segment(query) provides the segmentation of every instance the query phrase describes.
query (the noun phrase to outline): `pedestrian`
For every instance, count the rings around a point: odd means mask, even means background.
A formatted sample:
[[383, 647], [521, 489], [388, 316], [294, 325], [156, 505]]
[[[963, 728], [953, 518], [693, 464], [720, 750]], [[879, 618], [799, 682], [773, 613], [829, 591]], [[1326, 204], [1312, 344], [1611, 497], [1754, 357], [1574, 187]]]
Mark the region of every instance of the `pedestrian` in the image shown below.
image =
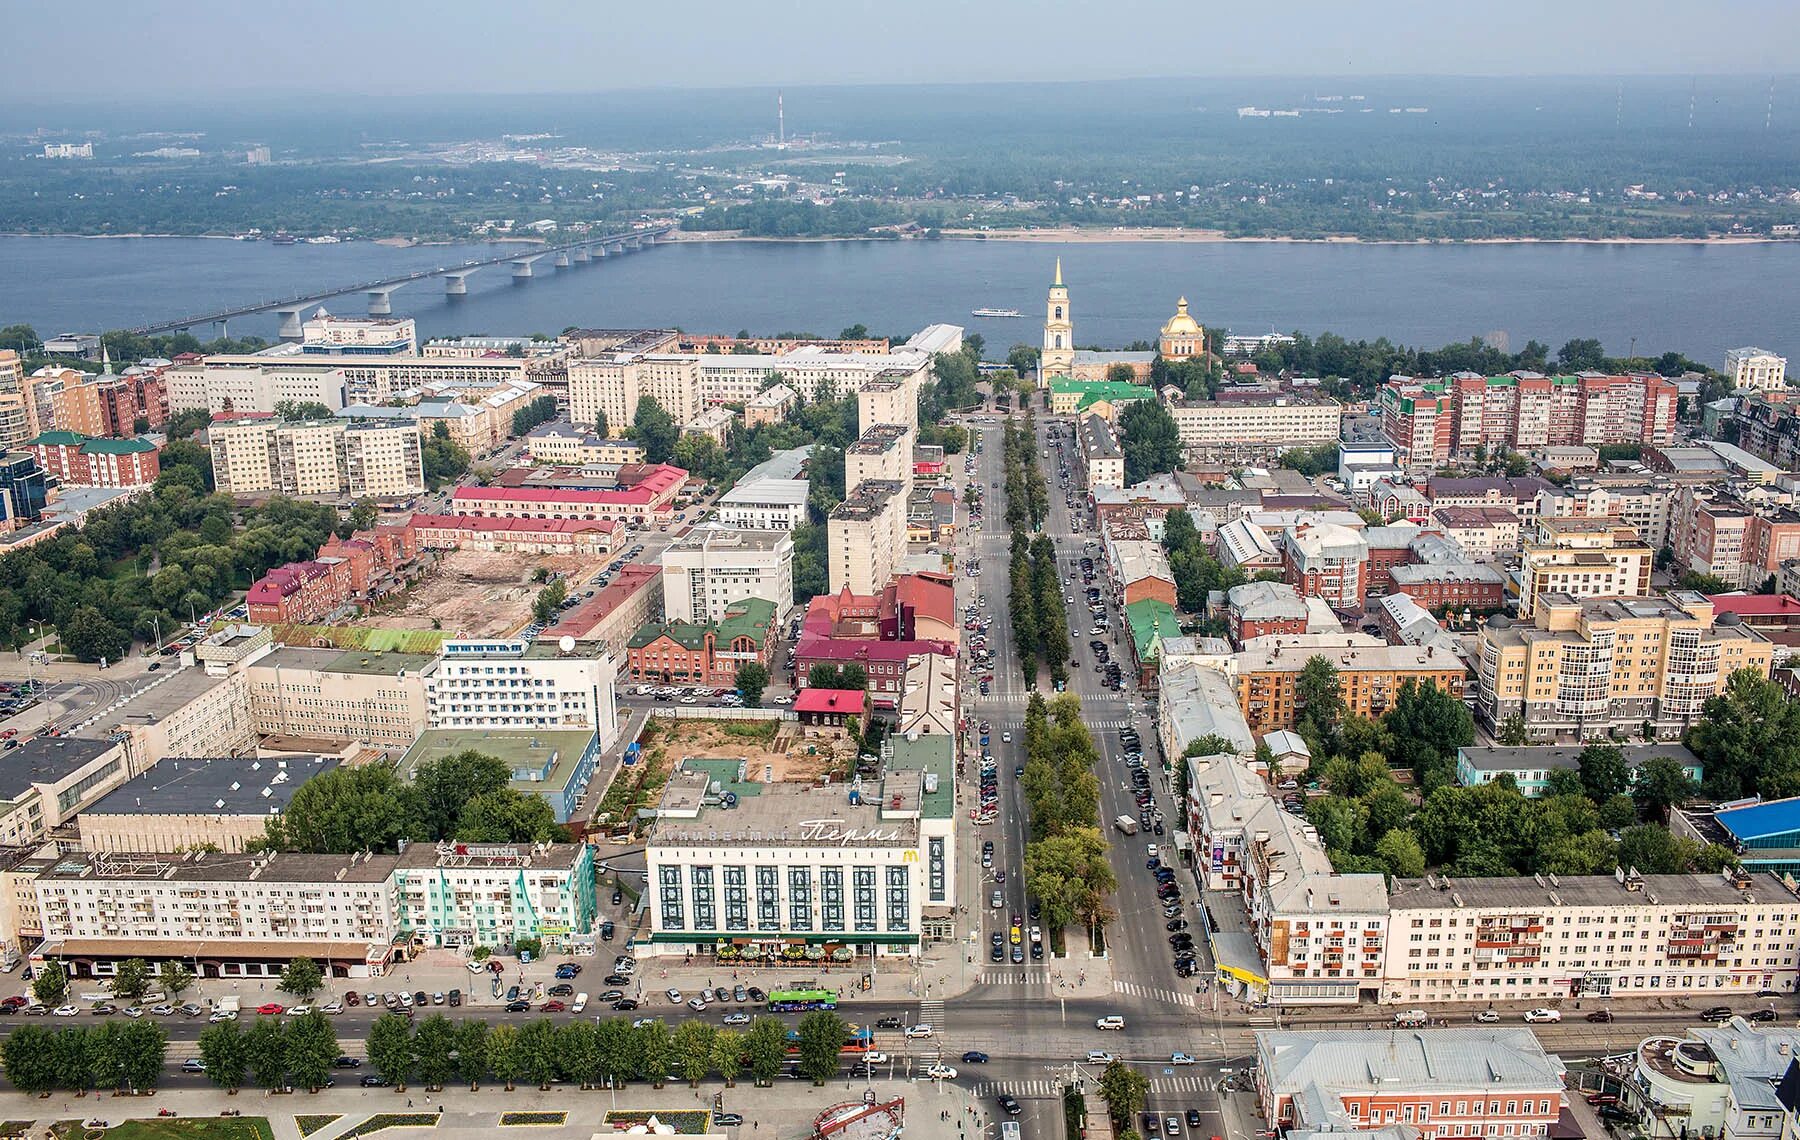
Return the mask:
[[413, 1101], [409, 1097], [407, 1104], [409, 1108], [413, 1107]]

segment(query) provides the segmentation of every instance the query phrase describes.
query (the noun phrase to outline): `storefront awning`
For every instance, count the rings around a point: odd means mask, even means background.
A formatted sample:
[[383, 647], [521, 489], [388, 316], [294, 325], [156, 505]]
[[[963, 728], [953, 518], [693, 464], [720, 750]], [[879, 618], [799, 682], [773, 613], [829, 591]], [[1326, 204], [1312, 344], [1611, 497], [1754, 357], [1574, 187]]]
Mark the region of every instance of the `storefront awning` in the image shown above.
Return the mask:
[[757, 937], [753, 935], [664, 931], [651, 934], [649, 941], [653, 943], [672, 944], [697, 944], [714, 943], [722, 945], [765, 943], [788, 945], [862, 945], [867, 944], [900, 945], [917, 944], [921, 937], [917, 934], [818, 934]]
[[1248, 933], [1221, 931], [1212, 934], [1209, 940], [1214, 959], [1221, 976], [1233, 978], [1251, 985], [1266, 987], [1270, 984], [1255, 941]]

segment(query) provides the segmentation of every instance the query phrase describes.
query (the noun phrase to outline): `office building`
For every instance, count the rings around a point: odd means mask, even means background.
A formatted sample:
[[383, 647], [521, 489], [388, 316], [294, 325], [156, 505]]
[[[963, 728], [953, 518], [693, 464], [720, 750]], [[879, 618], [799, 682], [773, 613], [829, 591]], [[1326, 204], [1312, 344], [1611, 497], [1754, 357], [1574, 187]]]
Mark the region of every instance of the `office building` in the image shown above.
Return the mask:
[[417, 356], [417, 339], [413, 320], [409, 318], [373, 317], [347, 317], [332, 315], [321, 306], [302, 326], [301, 352], [306, 355], [343, 356]]
[[0, 452], [0, 530], [16, 529], [41, 520], [48, 499], [46, 473], [36, 456], [30, 452]]
[[1319, 597], [1334, 609], [1354, 613], [1362, 611], [1368, 593], [1370, 549], [1363, 537], [1349, 527], [1326, 522], [1303, 522], [1283, 530], [1280, 545], [1284, 579], [1303, 597]]
[[1157, 683], [1157, 731], [1166, 765], [1179, 764], [1187, 748], [1196, 741], [1208, 737], [1217, 737], [1230, 743], [1237, 755], [1247, 758], [1255, 754], [1256, 742], [1240, 709], [1232, 680], [1223, 672], [1210, 666], [1185, 662], [1166, 661], [1162, 666]]
[[618, 665], [624, 665], [626, 645], [631, 636], [660, 613], [662, 601], [662, 575], [657, 567], [640, 563], [626, 563], [613, 573], [612, 580], [576, 606], [566, 611], [537, 637], [539, 641], [556, 645], [564, 636], [576, 638], [577, 642], [597, 644]]
[[666, 548], [663, 557], [663, 611], [669, 620], [702, 624], [720, 619], [730, 605], [747, 598], [759, 598], [771, 603], [778, 618], [785, 616], [793, 604], [793, 535], [783, 530], [751, 531], [708, 526], [696, 528]]
[[619, 732], [615, 687], [615, 668], [610, 657], [593, 646], [564, 649], [558, 643], [497, 639], [452, 639], [444, 642], [437, 667], [424, 674], [427, 718], [432, 729], [492, 730], [580, 728], [598, 733], [600, 749], [609, 748]]
[[1618, 731], [1637, 734], [1646, 723], [1661, 737], [1676, 736], [1699, 719], [1706, 699], [1724, 690], [1732, 673], [1746, 667], [1767, 675], [1774, 651], [1770, 641], [1727, 614], [1715, 623], [1712, 604], [1699, 593], [1676, 591], [1664, 598], [1637, 596], [1579, 599], [1566, 594], [1541, 594], [1531, 626], [1497, 615], [1480, 627], [1476, 716], [1492, 731], [1516, 715], [1533, 741], [1578, 741]]
[[121, 741], [38, 736], [0, 754], [0, 845], [19, 846], [42, 842], [50, 831], [74, 820], [78, 813], [139, 772]]
[[1235, 394], [1227, 391], [1210, 400], [1175, 400], [1167, 406], [1180, 432], [1181, 442], [1189, 451], [1213, 459], [1254, 457], [1275, 454], [1289, 449], [1337, 442], [1341, 431], [1342, 405], [1326, 397], [1295, 393], [1273, 394]]
[[438, 657], [429, 655], [280, 646], [243, 666], [252, 727], [258, 735], [333, 741], [351, 740], [406, 747], [429, 725], [426, 679], [438, 666]]
[[1050, 380], [1050, 412], [1055, 415], [1095, 414], [1110, 422], [1117, 422], [1125, 406], [1137, 401], [1155, 399], [1154, 390], [1136, 383], [1101, 379], [1087, 380], [1060, 377]]
[[790, 532], [807, 523], [810, 485], [806, 479], [761, 479], [752, 481], [747, 478], [741, 480], [717, 500], [718, 521], [725, 527], [742, 530]]
[[775, 635], [775, 605], [762, 598], [749, 598], [726, 605], [718, 621], [696, 622], [669, 619], [641, 626], [626, 643], [626, 670], [632, 682], [668, 686], [737, 687], [737, 672], [746, 664], [757, 663], [769, 668]]
[[468, 951], [480, 945], [504, 951], [525, 940], [541, 940], [547, 952], [594, 954], [598, 911], [593, 848], [585, 843], [517, 844], [471, 844], [448, 842], [409, 844], [396, 859], [391, 881], [397, 923], [426, 947]]
[[582, 467], [613, 468], [612, 473], [625, 464], [641, 464], [646, 461], [643, 447], [631, 440], [602, 438], [565, 421], [544, 424], [530, 431], [525, 438], [525, 447], [531, 459], [537, 463]]
[[1547, 1137], [1564, 1112], [1564, 1064], [1545, 1050], [1529, 1027], [1482, 1027], [1452, 1029], [1256, 1031], [1256, 1085], [1264, 1126], [1280, 1133], [1377, 1133], [1386, 1127], [1426, 1140], [1466, 1137]]
[[763, 389], [745, 402], [744, 411], [746, 427], [753, 427], [782, 422], [797, 404], [798, 394], [785, 383], [777, 382]]
[[229, 853], [243, 852], [247, 844], [265, 839], [268, 822], [283, 813], [303, 783], [336, 768], [342, 762], [338, 756], [164, 758], [85, 808], [76, 819], [83, 851], [146, 853], [211, 849]]

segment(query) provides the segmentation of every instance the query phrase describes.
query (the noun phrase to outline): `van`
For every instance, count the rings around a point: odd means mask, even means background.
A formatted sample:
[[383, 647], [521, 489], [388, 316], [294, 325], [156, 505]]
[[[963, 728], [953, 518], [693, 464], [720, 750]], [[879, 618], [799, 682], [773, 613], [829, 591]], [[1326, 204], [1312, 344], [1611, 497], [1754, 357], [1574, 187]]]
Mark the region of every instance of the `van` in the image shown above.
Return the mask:
[[589, 1001], [589, 994], [586, 992], [581, 992], [576, 995], [570, 1011], [577, 1014], [583, 1012]]
[[1122, 815], [1115, 819], [1114, 824], [1119, 831], [1126, 835], [1135, 835], [1139, 829], [1137, 821], [1130, 816]]
[[1398, 1028], [1407, 1028], [1424, 1027], [1429, 1024], [1429, 1017], [1426, 1011], [1418, 1009], [1396, 1012], [1393, 1017], [1393, 1025]]

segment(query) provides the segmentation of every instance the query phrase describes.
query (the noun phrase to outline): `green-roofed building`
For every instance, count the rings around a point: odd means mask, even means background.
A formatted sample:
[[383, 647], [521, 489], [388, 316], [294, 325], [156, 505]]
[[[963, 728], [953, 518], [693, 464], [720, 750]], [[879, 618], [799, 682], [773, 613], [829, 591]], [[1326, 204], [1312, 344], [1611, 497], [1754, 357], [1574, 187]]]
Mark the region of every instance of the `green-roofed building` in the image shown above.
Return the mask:
[[632, 682], [665, 685], [735, 686], [738, 669], [753, 661], [767, 667], [774, 638], [775, 605], [764, 598], [748, 598], [729, 604], [717, 623], [655, 622], [644, 625], [627, 641], [627, 671]]
[[1103, 380], [1098, 381], [1057, 378], [1050, 381], [1050, 409], [1053, 414], [1097, 413], [1110, 421], [1116, 420], [1118, 411], [1125, 405], [1137, 401], [1155, 399], [1155, 393], [1148, 387], [1127, 382]]
[[566, 823], [574, 813], [594, 773], [599, 752], [599, 738], [592, 729], [534, 729], [500, 730], [458, 729], [430, 729], [421, 734], [399, 763], [398, 774], [409, 781], [420, 765], [470, 750], [494, 756], [506, 764], [511, 774], [509, 786], [523, 794], [539, 796], [551, 805], [557, 823]]
[[1131, 631], [1134, 655], [1137, 661], [1140, 685], [1150, 686], [1155, 684], [1159, 666], [1162, 643], [1166, 638], [1181, 636], [1178, 612], [1166, 602], [1155, 598], [1146, 598], [1126, 606], [1126, 619]]
[[123, 487], [142, 487], [154, 482], [160, 470], [158, 445], [147, 438], [114, 438], [92, 437], [68, 430], [51, 430], [43, 433], [23, 445], [36, 458], [45, 471], [57, 477], [64, 486]]

